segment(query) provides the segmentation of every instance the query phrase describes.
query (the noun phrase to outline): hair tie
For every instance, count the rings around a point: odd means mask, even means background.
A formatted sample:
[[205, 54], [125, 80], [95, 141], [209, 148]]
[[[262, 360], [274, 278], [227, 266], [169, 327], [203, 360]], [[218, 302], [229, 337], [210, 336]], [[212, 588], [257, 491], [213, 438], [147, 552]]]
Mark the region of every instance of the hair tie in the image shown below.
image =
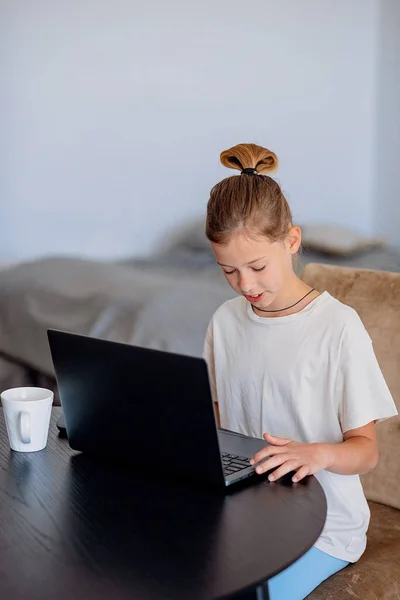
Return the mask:
[[256, 175], [257, 175], [257, 172], [255, 168], [246, 168], [241, 171], [241, 174]]

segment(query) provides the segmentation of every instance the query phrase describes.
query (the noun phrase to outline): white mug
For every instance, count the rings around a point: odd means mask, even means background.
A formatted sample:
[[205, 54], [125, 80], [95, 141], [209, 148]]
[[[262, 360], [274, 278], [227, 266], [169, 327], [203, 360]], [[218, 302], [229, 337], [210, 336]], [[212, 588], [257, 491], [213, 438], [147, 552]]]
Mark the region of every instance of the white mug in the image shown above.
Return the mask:
[[46, 388], [32, 387], [21, 387], [9, 389], [1, 393], [1, 400], [11, 449], [20, 452], [34, 452], [44, 449], [47, 443], [47, 440], [54, 393]]

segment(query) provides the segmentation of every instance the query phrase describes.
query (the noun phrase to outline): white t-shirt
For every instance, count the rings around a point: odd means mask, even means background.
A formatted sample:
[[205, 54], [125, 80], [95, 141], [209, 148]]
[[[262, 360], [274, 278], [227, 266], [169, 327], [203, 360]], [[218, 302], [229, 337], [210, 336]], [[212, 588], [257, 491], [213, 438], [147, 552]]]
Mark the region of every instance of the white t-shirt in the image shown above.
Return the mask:
[[[204, 351], [209, 370], [213, 398], [218, 404], [222, 427], [259, 438], [266, 432], [303, 443], [341, 443], [346, 431], [364, 426], [372, 421], [379, 421], [397, 415], [396, 408], [375, 356], [370, 338], [355, 310], [334, 298], [328, 292], [324, 292], [301, 311], [291, 315], [280, 317], [258, 317], [244, 297], [238, 297], [224, 303], [215, 313], [208, 328]], [[325, 470], [315, 474], [326, 494], [328, 510], [324, 530], [314, 546], [335, 557], [354, 563], [365, 550], [370, 513], [358, 475], [338, 475]]]

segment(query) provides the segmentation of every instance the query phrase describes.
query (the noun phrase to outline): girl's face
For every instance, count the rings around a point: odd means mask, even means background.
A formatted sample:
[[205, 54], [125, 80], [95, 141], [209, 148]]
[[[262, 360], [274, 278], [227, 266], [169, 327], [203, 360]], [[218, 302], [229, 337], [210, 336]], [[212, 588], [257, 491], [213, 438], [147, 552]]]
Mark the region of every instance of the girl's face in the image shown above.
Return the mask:
[[289, 295], [297, 279], [292, 267], [292, 256], [298, 251], [301, 241], [301, 230], [297, 227], [291, 227], [285, 242], [271, 242], [263, 236], [252, 234], [244, 229], [231, 235], [226, 245], [212, 243], [211, 245], [218, 264], [220, 265], [229, 284], [237, 293], [245, 296], [247, 300], [257, 308], [266, 308], [271, 307], [276, 299], [282, 299]]

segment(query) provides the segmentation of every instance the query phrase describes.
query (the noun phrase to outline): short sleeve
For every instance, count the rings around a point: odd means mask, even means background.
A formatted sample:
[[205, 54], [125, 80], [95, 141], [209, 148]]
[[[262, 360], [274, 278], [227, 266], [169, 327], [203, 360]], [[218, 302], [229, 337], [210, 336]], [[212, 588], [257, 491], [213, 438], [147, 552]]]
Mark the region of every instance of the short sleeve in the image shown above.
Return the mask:
[[218, 402], [216, 386], [215, 363], [214, 355], [213, 334], [213, 326], [211, 321], [208, 327], [205, 340], [203, 352], [203, 357], [207, 364], [209, 376], [212, 398], [214, 402]]
[[358, 315], [354, 312], [353, 317], [346, 326], [343, 332], [336, 383], [336, 391], [339, 395], [339, 419], [341, 427], [343, 433], [363, 426], [373, 421], [380, 422], [398, 414], [396, 407], [377, 360], [373, 347], [371, 339]]

